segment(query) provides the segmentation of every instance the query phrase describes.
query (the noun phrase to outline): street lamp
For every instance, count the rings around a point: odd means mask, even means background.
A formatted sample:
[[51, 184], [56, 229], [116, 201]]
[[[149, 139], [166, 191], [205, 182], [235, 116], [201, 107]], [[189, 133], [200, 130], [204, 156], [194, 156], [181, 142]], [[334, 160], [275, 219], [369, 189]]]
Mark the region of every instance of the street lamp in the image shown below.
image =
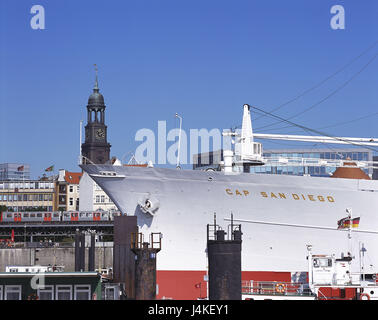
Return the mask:
[[175, 117], [180, 119], [179, 137], [178, 144], [178, 148], [177, 163], [176, 168], [178, 169], [180, 168], [179, 164], [181, 163], [179, 162], [180, 156], [180, 151], [181, 135], [182, 121], [182, 117], [178, 115], [178, 112], [177, 114], [176, 112]]

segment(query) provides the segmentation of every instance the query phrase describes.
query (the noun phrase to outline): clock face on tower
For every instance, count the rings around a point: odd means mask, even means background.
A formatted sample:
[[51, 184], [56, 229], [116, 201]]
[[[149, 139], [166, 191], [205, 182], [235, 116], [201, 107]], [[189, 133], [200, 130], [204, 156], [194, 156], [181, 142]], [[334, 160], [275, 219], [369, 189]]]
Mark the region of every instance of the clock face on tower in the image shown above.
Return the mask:
[[95, 133], [95, 135], [96, 139], [101, 140], [105, 138], [105, 132], [104, 130], [100, 128], [101, 129], [97, 129]]

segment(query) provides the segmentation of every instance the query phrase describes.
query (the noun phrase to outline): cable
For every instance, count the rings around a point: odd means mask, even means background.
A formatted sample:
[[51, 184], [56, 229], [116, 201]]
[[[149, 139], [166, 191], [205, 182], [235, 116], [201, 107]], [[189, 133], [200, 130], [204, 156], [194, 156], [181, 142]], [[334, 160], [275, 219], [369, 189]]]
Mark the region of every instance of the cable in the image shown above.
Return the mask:
[[[333, 77], [344, 70], [368, 52], [373, 48], [375, 47], [378, 42], [378, 40], [377, 39], [374, 43], [360, 54], [345, 65], [332, 74], [327, 77], [317, 84], [310, 88], [306, 90], [297, 96], [284, 103], [273, 109], [269, 111], [272, 112], [276, 111], [293, 102], [297, 100], [308, 93], [319, 87]], [[257, 120], [264, 116], [254, 119]]]
[[[288, 120], [278, 116], [254, 106], [250, 106], [259, 112], [270, 116], [276, 118], [280, 120], [280, 122], [286, 122], [292, 125], [300, 128], [310, 133], [310, 134], [314, 133], [318, 135], [325, 136], [336, 140], [345, 142], [352, 145], [360, 146], [362, 145], [342, 138], [336, 137], [320, 131], [306, 127], [305, 126], [294, 123]], [[378, 152], [378, 149], [372, 148], [368, 146], [364, 146], [365, 148]]]
[[[302, 111], [286, 119], [287, 120], [289, 120], [297, 117], [309, 111], [315, 107], [319, 105], [334, 95], [342, 89], [358, 76], [361, 73], [374, 61], [378, 54], [377, 52], [361, 69], [350, 78], [346, 81], [340, 86], [325, 97], [319, 101]], [[256, 129], [258, 130], [264, 128], [269, 127], [273, 125], [281, 123], [283, 121], [279, 121], [259, 128]]]
[[[378, 115], [378, 112], [374, 112], [376, 113], [369, 114], [361, 117], [346, 121], [342, 122], [340, 122], [330, 125], [317, 128], [317, 130], [320, 129], [330, 128], [340, 126], [346, 124], [355, 122], [366, 118], [370, 118]], [[291, 126], [289, 126], [274, 128], [268, 129], [271, 130], [280, 130], [294, 127], [290, 125]], [[268, 131], [266, 130], [261, 130], [264, 131]]]

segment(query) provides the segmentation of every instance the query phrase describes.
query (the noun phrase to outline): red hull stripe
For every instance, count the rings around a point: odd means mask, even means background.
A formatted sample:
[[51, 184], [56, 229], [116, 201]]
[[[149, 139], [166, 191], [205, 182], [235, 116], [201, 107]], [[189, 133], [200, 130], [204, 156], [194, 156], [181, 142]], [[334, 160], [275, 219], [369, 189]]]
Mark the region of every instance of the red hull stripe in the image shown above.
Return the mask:
[[[203, 279], [206, 275], [206, 271], [190, 271], [182, 270], [179, 271], [157, 270], [157, 299], [191, 300], [196, 300], [199, 298], [205, 298], [207, 295], [207, 282]], [[271, 272], [249, 271], [242, 271], [242, 281], [268, 281], [291, 282], [291, 272]]]

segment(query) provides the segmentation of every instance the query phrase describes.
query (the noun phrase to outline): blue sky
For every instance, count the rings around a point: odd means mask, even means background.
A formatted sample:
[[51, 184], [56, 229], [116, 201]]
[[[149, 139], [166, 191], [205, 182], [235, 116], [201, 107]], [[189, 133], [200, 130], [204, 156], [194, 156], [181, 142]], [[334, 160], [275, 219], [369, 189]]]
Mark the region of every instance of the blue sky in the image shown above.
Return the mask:
[[[227, 128], [241, 124], [243, 103], [247, 103], [269, 111], [315, 85], [355, 58], [378, 40], [378, 2], [374, 0], [357, 1], [327, 0], [295, 0], [285, 1], [261, 0], [235, 1], [211, 0], [193, 1], [163, 0], [114, 1], [32, 0], [0, 0], [0, 162], [22, 162], [31, 164], [32, 177], [42, 176], [44, 169], [53, 164], [55, 169], [80, 170], [77, 165], [79, 150], [79, 122], [86, 119], [86, 104], [94, 83], [93, 63], [98, 64], [100, 91], [105, 97], [109, 141], [112, 145], [111, 154], [120, 157], [126, 153], [135, 151], [138, 144], [134, 139], [136, 131], [142, 128], [157, 130], [157, 120], [166, 120], [168, 130], [179, 126], [174, 116], [177, 111], [183, 118], [183, 128]], [[291, 120], [315, 129], [364, 116], [377, 112], [378, 58], [342, 89], [311, 110]], [[286, 118], [293, 116], [319, 101], [356, 74], [378, 52], [378, 44], [344, 70], [315, 90], [277, 111], [277, 115]], [[377, 137], [377, 115], [345, 125], [323, 129], [330, 134], [340, 136]], [[45, 7], [46, 30], [33, 30], [30, 26], [31, 15], [30, 8], [37, 3]], [[345, 10], [345, 30], [333, 30], [330, 26], [331, 15], [330, 8], [334, 5], [343, 5]], [[283, 148], [296, 146], [293, 142], [264, 142], [264, 148]], [[255, 130], [276, 121], [265, 117], [252, 122]], [[271, 133], [304, 133], [295, 128], [268, 131], [281, 125], [264, 129]]]

